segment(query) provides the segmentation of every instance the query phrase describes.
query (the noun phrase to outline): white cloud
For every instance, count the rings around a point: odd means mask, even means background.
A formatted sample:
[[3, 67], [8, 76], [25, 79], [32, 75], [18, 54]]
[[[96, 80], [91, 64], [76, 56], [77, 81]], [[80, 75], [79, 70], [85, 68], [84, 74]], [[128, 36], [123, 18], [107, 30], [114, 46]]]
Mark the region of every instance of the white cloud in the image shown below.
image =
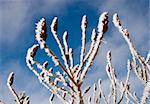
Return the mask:
[[17, 33], [19, 32], [21, 28], [19, 27], [23, 27], [25, 20], [24, 22], [26, 15], [27, 17], [28, 5], [27, 3], [23, 1], [18, 2], [14, 2], [8, 1], [10, 2], [2, 2], [1, 5], [0, 9], [1, 7], [0, 13], [1, 11], [1, 18], [0, 25], [1, 23], [0, 28], [2, 33], [0, 34], [1, 40], [1, 42], [6, 42], [6, 41], [11, 43], [12, 42], [13, 42], [18, 38], [20, 34]]
[[67, 5], [69, 5], [69, 3], [73, 3], [68, 0], [53, 0], [45, 1], [37, 3], [31, 1], [17, 0], [19, 1], [15, 0], [9, 1], [10, 0], [6, 1], [0, 1], [0, 21], [0, 33], [1, 31], [0, 37], [1, 43], [7, 44], [9, 45], [13, 43], [15, 45], [16, 42], [23, 34], [25, 38], [25, 34], [24, 33], [20, 33], [22, 29], [26, 26], [27, 29], [27, 23], [30, 23], [30, 26], [33, 25], [34, 23], [31, 24], [30, 20], [31, 21], [34, 15], [39, 14], [44, 14], [41, 16], [45, 16], [45, 15], [54, 13], [55, 14], [59, 14], [66, 13], [61, 11], [65, 8], [66, 8]]
[[[0, 8], [2, 16], [0, 16], [0, 28], [2, 33], [0, 34], [1, 42], [5, 42], [6, 44], [15, 42], [21, 35], [22, 34], [18, 34], [21, 28], [25, 24], [24, 20], [28, 17], [29, 13], [31, 17], [33, 15], [38, 11], [42, 11], [41, 12], [46, 15], [48, 11], [49, 13], [55, 11], [56, 14], [62, 13], [66, 13], [61, 11], [70, 3], [72, 3], [68, 0], [50, 0], [49, 2], [45, 1], [41, 6], [34, 10], [30, 4], [21, 0], [23, 1], [17, 2], [3, 2], [2, 6]], [[85, 80], [84, 85], [88, 83], [91, 85], [95, 82], [100, 78], [105, 79], [106, 77], [105, 67], [106, 63], [106, 54], [108, 50], [112, 51], [113, 64], [116, 70], [117, 70], [117, 74], [126, 76], [125, 69], [126, 71], [126, 67], [127, 59], [130, 58], [129, 50], [127, 46], [121, 36], [121, 35], [116, 28], [113, 28], [113, 29], [104, 35], [108, 36], [104, 39], [107, 41], [107, 44], [103, 44], [100, 48], [99, 52], [94, 62], [94, 64]], [[111, 17], [113, 13], [117, 12], [119, 15], [122, 21], [124, 26], [128, 29], [131, 34], [132, 39], [138, 49], [138, 51], [143, 52], [141, 51], [147, 52], [149, 48], [150, 42], [149, 36], [148, 36], [147, 15], [143, 15], [139, 11], [139, 15], [136, 11], [128, 9], [126, 6], [127, 6], [125, 1], [116, 0], [112, 1], [108, 1], [101, 3], [100, 4], [96, 2], [95, 6], [93, 7], [98, 8], [102, 11], [109, 11]], [[38, 104], [40, 101], [40, 104], [48, 104], [48, 100], [49, 92], [42, 86], [40, 84], [37, 79], [34, 75], [30, 76], [28, 72], [23, 68], [22, 67], [19, 62], [13, 61], [14, 62], [5, 63], [7, 64], [0, 69], [6, 70], [0, 74], [0, 93], [2, 93], [2, 95], [0, 95], [0, 99], [1, 99], [9, 103], [13, 101], [14, 98], [12, 96], [8, 90], [6, 84], [6, 79], [9, 72], [10, 71], [14, 71], [16, 76], [16, 80], [15, 81], [16, 85], [15, 87], [18, 91], [20, 90], [24, 90], [27, 92], [26, 94], [30, 95], [31, 101], [34, 104]], [[108, 79], [106, 79], [103, 84], [105, 89], [109, 82]], [[137, 82], [134, 84], [140, 83], [135, 81], [133, 77], [133, 82]], [[32, 13], [30, 13], [29, 9], [31, 10], [33, 9]], [[133, 86], [136, 88], [138, 85]], [[93, 2], [92, 5], [94, 4]], [[89, 42], [87, 45], [88, 46]], [[91, 79], [89, 80], [86, 79]]]

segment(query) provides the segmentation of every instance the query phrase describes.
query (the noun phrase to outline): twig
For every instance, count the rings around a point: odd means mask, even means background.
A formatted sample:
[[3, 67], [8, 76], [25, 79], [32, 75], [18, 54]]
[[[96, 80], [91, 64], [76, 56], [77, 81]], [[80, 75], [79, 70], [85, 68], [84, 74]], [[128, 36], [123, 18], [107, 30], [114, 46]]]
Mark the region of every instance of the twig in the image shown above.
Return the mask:
[[98, 28], [98, 37], [97, 35], [95, 46], [92, 53], [89, 58], [87, 63], [84, 68], [81, 74], [80, 80], [80, 84], [79, 82], [80, 86], [82, 84], [85, 77], [89, 69], [92, 64], [93, 61], [97, 54], [99, 47], [99, 46], [101, 43], [102, 37], [103, 39], [103, 34], [105, 33], [107, 29], [106, 29], [108, 22], [108, 14], [109, 13], [106, 12], [102, 13], [99, 19]]
[[118, 103], [117, 102], [117, 90], [116, 79], [116, 75], [112, 66], [112, 61], [111, 63], [112, 58], [111, 55], [111, 51], [108, 51], [107, 56], [107, 60], [108, 64], [106, 65], [108, 65], [108, 69], [106, 70], [108, 70], [107, 74], [110, 74], [110, 77], [109, 77], [111, 81], [112, 85], [113, 92], [112, 90], [113, 93], [111, 94], [113, 94], [114, 104]]
[[17, 104], [21, 104], [19, 97], [19, 96], [15, 90], [12, 86], [14, 81], [14, 74], [15, 73], [11, 72], [8, 77], [7, 81], [7, 85], [9, 89], [15, 98]]
[[145, 84], [148, 80], [148, 76], [147, 73], [148, 75], [147, 70], [148, 68], [146, 63], [145, 62], [145, 61], [137, 51], [131, 40], [129, 36], [128, 30], [123, 28], [121, 24], [121, 22], [117, 14], [114, 14], [113, 18], [113, 22], [114, 24], [118, 29], [121, 34], [122, 34], [128, 45], [131, 53], [133, 57], [133, 61], [136, 62], [135, 56], [136, 57], [138, 61], [139, 61], [142, 66], [143, 75], [143, 79], [145, 82]]
[[[73, 77], [73, 75], [71, 74], [71, 71], [67, 62], [68, 62], [68, 59], [66, 57], [64, 50], [63, 50], [63, 47], [57, 34], [57, 25], [58, 25], [58, 20], [57, 17], [54, 18], [51, 25], [51, 31], [58, 45], [62, 55], [62, 59], [64, 60], [64, 64], [65, 64], [68, 73], [70, 75], [70, 77]], [[64, 39], [64, 44], [65, 44], [66, 48], [68, 47], [66, 45], [67, 45], [67, 42], [66, 42], [66, 35], [67, 35], [67, 33], [64, 34], [64, 37], [65, 39]], [[65, 43], [66, 43], [66, 44]], [[66, 49], [67, 50], [67, 49]]]
[[143, 96], [142, 97], [141, 104], [146, 104], [148, 97], [149, 99], [150, 93], [150, 82], [149, 80], [146, 84], [145, 88], [144, 89]]
[[129, 80], [130, 76], [131, 68], [131, 64], [129, 60], [128, 59], [127, 67], [128, 71], [126, 81], [124, 86], [122, 87], [124, 87], [120, 97], [120, 99], [117, 104], [120, 104], [123, 99], [124, 95], [126, 91]]

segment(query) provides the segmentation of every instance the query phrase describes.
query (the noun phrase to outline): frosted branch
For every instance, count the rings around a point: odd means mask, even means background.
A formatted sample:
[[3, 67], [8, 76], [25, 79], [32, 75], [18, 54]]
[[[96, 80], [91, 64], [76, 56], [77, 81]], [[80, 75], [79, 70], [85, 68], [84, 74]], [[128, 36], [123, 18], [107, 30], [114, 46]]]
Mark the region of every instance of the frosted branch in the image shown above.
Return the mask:
[[[62, 59], [64, 60], [64, 64], [66, 67], [68, 74], [72, 77], [73, 77], [70, 69], [68, 63], [68, 59], [70, 58], [66, 58], [67, 53], [66, 55], [63, 49], [63, 47], [57, 34], [57, 29], [58, 21], [57, 17], [55, 17], [52, 22], [51, 27], [51, 31], [59, 47], [60, 51], [62, 55]], [[66, 51], [68, 51], [67, 40], [66, 41], [67, 37], [67, 33], [65, 31], [64, 36], [63, 38]]]
[[150, 94], [150, 82], [149, 80], [146, 84], [145, 88], [144, 89], [143, 96], [142, 97], [141, 104], [147, 104], [147, 99], [149, 98]]
[[99, 19], [98, 28], [98, 36], [97, 36], [95, 45], [92, 53], [89, 58], [89, 59], [84, 68], [81, 74], [80, 81], [80, 83], [81, 85], [89, 69], [92, 64], [93, 61], [97, 54], [99, 47], [99, 46], [101, 43], [101, 41], [103, 37], [104, 32], [106, 32], [106, 28], [108, 23], [108, 14], [109, 13], [105, 12], [103, 13], [102, 13]]
[[96, 103], [96, 101], [97, 97], [96, 99], [97, 95], [96, 97], [97, 87], [95, 83], [94, 82], [93, 91], [93, 95], [94, 103]]
[[9, 89], [15, 98], [15, 99], [17, 103], [18, 104], [20, 104], [19, 97], [18, 95], [12, 86], [14, 81], [14, 74], [15, 73], [11, 72], [8, 77], [7, 81], [7, 85]]
[[68, 41], [68, 33], [65, 31], [63, 35], [63, 41], [65, 48], [65, 54], [68, 55], [69, 53], [67, 39]]
[[73, 63], [73, 49], [71, 48], [69, 48], [69, 54], [70, 66], [71, 71], [74, 75], [73, 68], [74, 64]]
[[18, 93], [17, 95], [17, 93], [13, 87], [14, 78], [14, 74], [15, 73], [11, 72], [8, 77], [7, 81], [7, 85], [12, 94], [15, 98], [16, 103], [19, 104], [29, 104], [30, 100], [29, 102], [29, 96], [26, 96], [24, 92], [19, 95]]
[[116, 75], [112, 66], [112, 64], [111, 59], [112, 61], [111, 53], [112, 52], [108, 51], [107, 55], [107, 59], [108, 65], [107, 63], [108, 67], [107, 70], [109, 71], [106, 73], [110, 75], [109, 79], [110, 78], [112, 85], [113, 91], [112, 91], [114, 102], [114, 104], [116, 104], [117, 100], [117, 91], [116, 78], [117, 80]]
[[102, 97], [104, 100], [105, 104], [109, 104], [104, 93], [102, 89], [101, 83], [103, 82], [99, 79], [98, 83], [100, 92]]
[[78, 70], [76, 74], [77, 77], [78, 75], [81, 71], [82, 68], [85, 63], [89, 58], [93, 51], [95, 45], [96, 39], [96, 31], [97, 30], [93, 29], [91, 39], [92, 42], [89, 50], [84, 59], [82, 63], [80, 63]]
[[84, 62], [87, 60], [92, 53], [92, 51], [94, 48], [96, 40], [96, 31], [97, 30], [93, 29], [91, 38], [91, 42], [92, 42], [89, 50], [84, 59]]
[[83, 90], [83, 96], [88, 93], [91, 87], [87, 87], [85, 90], [84, 92]]
[[142, 78], [146, 83], [148, 79], [148, 72], [147, 71], [148, 67], [146, 62], [145, 61], [137, 51], [132, 42], [129, 36], [129, 34], [128, 30], [123, 28], [121, 24], [121, 22], [117, 14], [114, 14], [113, 18], [113, 22], [114, 24], [118, 29], [120, 33], [121, 33], [128, 45], [133, 58], [134, 64], [136, 61], [136, 59], [139, 61], [142, 66], [142, 70], [143, 76]]
[[120, 99], [117, 104], [120, 104], [123, 99], [125, 93], [127, 88], [127, 86], [129, 82], [130, 75], [131, 69], [131, 64], [129, 60], [128, 59], [127, 67], [128, 71], [126, 80], [125, 85], [124, 87], [123, 85], [123, 91], [121, 92]]
[[84, 54], [85, 52], [86, 38], [86, 30], [88, 22], [87, 21], [86, 15], [85, 14], [82, 18], [81, 28], [82, 30], [82, 44], [80, 58], [80, 64], [83, 63]]
[[[128, 59], [127, 70], [128, 68], [127, 76], [125, 82], [123, 81], [119, 82], [116, 74], [112, 64], [112, 58], [110, 50], [107, 54], [107, 59], [106, 72], [110, 81], [111, 81], [110, 86], [110, 92], [107, 98], [101, 86], [101, 80], [99, 80], [98, 85], [93, 84], [93, 97], [89, 96], [87, 101], [85, 99], [85, 95], [90, 91], [91, 87], [87, 87], [82, 93], [81, 87], [88, 72], [98, 52], [100, 46], [103, 41], [104, 34], [108, 28], [108, 12], [103, 12], [99, 18], [97, 29], [92, 29], [91, 41], [90, 48], [85, 55], [86, 41], [86, 31], [88, 22], [85, 14], [82, 18], [81, 27], [82, 35], [81, 42], [82, 40], [81, 48], [81, 52], [79, 58], [79, 63], [74, 62], [73, 49], [69, 47], [68, 38], [68, 33], [65, 31], [63, 34], [62, 43], [57, 33], [58, 27], [58, 19], [56, 16], [53, 20], [50, 27], [53, 36], [56, 41], [60, 51], [61, 55], [61, 59], [50, 49], [46, 43], [47, 34], [46, 21], [43, 17], [37, 24], [35, 32], [36, 32], [36, 39], [38, 43], [29, 48], [27, 53], [26, 60], [27, 65], [30, 69], [38, 78], [41, 84], [45, 86], [51, 93], [49, 101], [50, 104], [53, 104], [54, 96], [57, 96], [61, 100], [63, 104], [83, 104], [86, 102], [89, 104], [99, 104], [102, 98], [105, 104], [113, 103], [114, 104], [119, 104], [123, 102], [125, 97], [127, 104], [131, 103], [135, 103], [139, 104], [140, 101], [136, 93], [131, 93], [130, 88], [130, 84], [129, 84], [131, 69], [133, 68], [135, 73], [138, 78], [144, 82], [145, 87], [141, 101], [141, 104], [145, 104], [149, 96], [149, 92], [150, 87], [149, 83], [149, 79], [150, 73], [149, 75], [148, 69], [150, 70], [149, 62], [150, 58], [149, 52], [147, 56], [148, 57], [144, 58], [138, 53], [131, 40], [128, 31], [122, 27], [121, 22], [117, 14], [114, 14], [113, 19], [114, 24], [122, 35], [127, 43], [129, 47], [132, 57], [131, 63]], [[55, 64], [54, 67], [48, 67], [49, 65], [48, 60], [41, 64], [41, 63], [35, 60], [35, 57], [39, 48], [43, 49], [52, 60]], [[11, 86], [13, 82], [10, 77], [8, 83]], [[59, 69], [55, 70], [56, 66], [59, 66]], [[60, 60], [63, 59], [63, 62]]]
[[45, 44], [45, 41], [47, 37], [46, 30], [47, 32], [46, 24], [46, 20], [43, 18], [36, 24], [37, 26], [35, 31], [36, 35], [35, 34], [36, 39], [40, 45], [40, 48], [43, 49]]

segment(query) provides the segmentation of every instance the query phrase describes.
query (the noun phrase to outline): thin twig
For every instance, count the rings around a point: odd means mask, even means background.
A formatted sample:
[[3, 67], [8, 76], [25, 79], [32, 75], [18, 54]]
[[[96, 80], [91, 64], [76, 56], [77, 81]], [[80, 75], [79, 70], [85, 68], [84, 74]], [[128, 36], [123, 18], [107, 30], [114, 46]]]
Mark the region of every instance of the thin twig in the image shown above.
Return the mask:
[[8, 77], [7, 81], [7, 85], [9, 89], [15, 98], [17, 104], [21, 104], [19, 97], [19, 96], [15, 90], [12, 85], [13, 85], [14, 79], [14, 74], [15, 73], [11, 72]]

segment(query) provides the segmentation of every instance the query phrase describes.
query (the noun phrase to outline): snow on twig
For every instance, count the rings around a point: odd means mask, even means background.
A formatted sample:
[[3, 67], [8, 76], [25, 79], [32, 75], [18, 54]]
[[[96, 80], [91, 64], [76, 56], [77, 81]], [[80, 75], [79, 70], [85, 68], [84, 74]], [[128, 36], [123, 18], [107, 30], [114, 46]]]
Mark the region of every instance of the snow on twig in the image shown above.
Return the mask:
[[11, 72], [8, 77], [7, 81], [7, 85], [10, 91], [15, 98], [16, 104], [29, 104], [30, 103], [29, 98], [29, 96], [27, 96], [26, 97], [25, 92], [20, 93], [22, 94], [17, 94], [17, 93], [13, 87], [14, 79], [14, 72]]
[[133, 62], [136, 63], [136, 58], [138, 60], [142, 67], [142, 74], [143, 72], [142, 78], [145, 82], [145, 84], [148, 80], [148, 75], [149, 77], [148, 70], [148, 65], [144, 59], [142, 57], [137, 51], [131, 40], [129, 36], [129, 34], [128, 30], [123, 28], [121, 24], [121, 22], [119, 18], [117, 13], [113, 15], [113, 21], [114, 25], [118, 28], [119, 32], [121, 33], [128, 45], [131, 53], [132, 54]]
[[[58, 18], [54, 17], [50, 26], [52, 34], [58, 45], [61, 55], [61, 59], [52, 51], [46, 43], [47, 33], [46, 35], [47, 30], [46, 25], [46, 21], [43, 17], [37, 24], [36, 31], [36, 39], [38, 43], [29, 48], [27, 53], [26, 60], [27, 65], [33, 72], [38, 78], [42, 85], [44, 85], [51, 93], [49, 101], [52, 104], [54, 100], [54, 96], [56, 96], [65, 104], [85, 104], [86, 100], [84, 96], [89, 92], [91, 88], [90, 86], [82, 92], [82, 88], [81, 87], [88, 72], [98, 52], [100, 46], [103, 41], [104, 34], [108, 28], [108, 12], [103, 12], [99, 18], [97, 29], [92, 29], [91, 41], [90, 48], [85, 55], [86, 43], [86, 31], [88, 22], [85, 14], [82, 18], [81, 27], [82, 34], [81, 43], [82, 41], [81, 47], [81, 51], [79, 59], [79, 63], [75, 64], [73, 54], [73, 49], [69, 47], [68, 38], [68, 33], [65, 31], [62, 38], [63, 42], [61, 40], [58, 36], [57, 32], [58, 28]], [[118, 104], [122, 103], [122, 102], [125, 97], [127, 103], [135, 103], [139, 104], [140, 102], [138, 97], [135, 93], [131, 93], [130, 88], [130, 84], [129, 84], [131, 69], [133, 68], [138, 78], [145, 82], [145, 87], [142, 98], [141, 103], [146, 103], [146, 99], [148, 98], [149, 94], [149, 84], [148, 80], [149, 72], [148, 74], [149, 64], [149, 53], [145, 59], [138, 53], [131, 40], [128, 31], [122, 27], [121, 22], [117, 14], [114, 14], [113, 18], [113, 22], [123, 36], [127, 43], [129, 47], [132, 57], [132, 62], [128, 61], [127, 68], [128, 69], [127, 76], [125, 82], [121, 81], [121, 82], [118, 81], [117, 76], [113, 67], [112, 62], [112, 58], [110, 50], [107, 54], [107, 59], [106, 72], [108, 76], [110, 81], [111, 81], [110, 86], [111, 90], [107, 98], [104, 93], [103, 89], [101, 85], [101, 79], [98, 83], [98, 88], [95, 82], [93, 86], [93, 97], [89, 96], [88, 101], [87, 99], [88, 104], [99, 104], [103, 100], [105, 104], [109, 104], [111, 101], [114, 104]], [[39, 48], [43, 49], [52, 60], [54, 62], [55, 66], [48, 69], [49, 64], [47, 60], [42, 64], [34, 59]], [[54, 70], [56, 66], [59, 66], [58, 70]], [[60, 60], [63, 59], [63, 62]]]
[[82, 83], [90, 67], [91, 66], [94, 59], [97, 54], [99, 47], [99, 46], [101, 43], [101, 41], [103, 37], [104, 32], [106, 32], [106, 28], [108, 23], [108, 13], [107, 12], [103, 12], [100, 17], [99, 19], [98, 28], [98, 36], [97, 36], [95, 45], [93, 51], [90, 56], [87, 63], [86, 64], [81, 74], [80, 81], [80, 85]]

